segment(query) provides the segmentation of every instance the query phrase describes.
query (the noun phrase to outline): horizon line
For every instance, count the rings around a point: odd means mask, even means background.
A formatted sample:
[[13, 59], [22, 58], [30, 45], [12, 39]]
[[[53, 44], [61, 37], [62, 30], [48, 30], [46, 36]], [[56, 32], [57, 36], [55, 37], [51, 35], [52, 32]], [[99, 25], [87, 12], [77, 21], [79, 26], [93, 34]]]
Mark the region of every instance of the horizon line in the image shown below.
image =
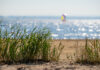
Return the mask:
[[[60, 17], [60, 15], [56, 16], [57, 15], [0, 15], [0, 17], [11, 17], [15, 16], [18, 17], [16, 16], [21, 17], [28, 17], [26, 16], [31, 17]], [[73, 16], [72, 15], [68, 15], [68, 17], [95, 17], [100, 17], [100, 16], [77, 16], [73, 15]], [[62, 16], [62, 15], [61, 14], [61, 16]]]

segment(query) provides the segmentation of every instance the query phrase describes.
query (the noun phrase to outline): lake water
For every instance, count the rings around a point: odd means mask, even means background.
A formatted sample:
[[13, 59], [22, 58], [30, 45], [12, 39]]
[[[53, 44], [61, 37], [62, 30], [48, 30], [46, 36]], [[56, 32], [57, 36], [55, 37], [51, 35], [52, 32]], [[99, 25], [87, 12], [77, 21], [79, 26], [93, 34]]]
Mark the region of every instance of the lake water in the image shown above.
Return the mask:
[[1, 22], [0, 27], [3, 29], [11, 27], [14, 24], [20, 24], [22, 27], [26, 27], [27, 31], [29, 31], [35, 27], [37, 26], [39, 28], [45, 27], [49, 28], [52, 34], [52, 37], [55, 39], [84, 39], [86, 38], [93, 39], [97, 38], [100, 39], [100, 17], [68, 17], [66, 18], [66, 22], [62, 22], [60, 18], [61, 17], [51, 16], [5, 16], [7, 17], [3, 16], [0, 16], [0, 20]]

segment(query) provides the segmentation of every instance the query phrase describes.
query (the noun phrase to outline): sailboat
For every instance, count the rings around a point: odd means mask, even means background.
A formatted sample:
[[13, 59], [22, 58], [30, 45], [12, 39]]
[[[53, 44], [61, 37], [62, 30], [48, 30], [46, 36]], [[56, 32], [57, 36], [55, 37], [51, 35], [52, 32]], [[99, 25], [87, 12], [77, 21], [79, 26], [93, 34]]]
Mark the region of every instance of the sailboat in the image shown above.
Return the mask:
[[61, 19], [64, 23], [66, 20], [66, 14], [64, 14], [61, 16]]

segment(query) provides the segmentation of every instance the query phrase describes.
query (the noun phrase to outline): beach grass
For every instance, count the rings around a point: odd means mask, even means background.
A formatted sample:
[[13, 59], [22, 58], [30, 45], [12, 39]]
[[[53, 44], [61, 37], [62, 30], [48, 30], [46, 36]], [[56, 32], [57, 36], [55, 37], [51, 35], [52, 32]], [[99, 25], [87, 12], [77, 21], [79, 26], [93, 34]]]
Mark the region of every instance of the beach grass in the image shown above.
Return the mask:
[[[10, 29], [9, 27], [9, 31], [6, 27], [5, 30], [2, 30], [2, 28], [0, 28], [0, 61], [6, 63], [26, 63], [36, 61], [42, 60], [43, 61], [59, 61], [59, 58], [64, 48], [64, 47], [60, 41], [59, 45], [57, 47], [53, 46], [52, 45], [52, 39], [51, 34], [49, 30], [50, 29], [45, 28], [41, 28], [39, 29], [36, 27], [35, 27], [29, 32], [27, 32], [26, 28], [21, 28], [20, 25], [13, 25], [13, 27], [12, 25]], [[80, 48], [81, 49], [77, 50], [77, 53], [74, 53], [75, 58], [77, 63], [94, 64], [100, 63], [100, 40], [96, 39], [93, 40], [85, 39], [85, 45], [81, 47], [76, 48], [76, 49]], [[69, 61], [69, 57], [72, 61], [72, 56], [67, 56], [67, 57]], [[78, 43], [77, 41], [77, 45], [78, 47]], [[68, 55], [70, 55], [69, 53]]]
[[58, 61], [61, 53], [64, 47], [61, 44], [61, 42], [58, 47], [53, 47], [53, 49], [51, 45], [52, 43], [52, 39], [51, 34], [49, 30], [50, 29], [45, 28], [41, 28], [39, 29], [35, 27], [36, 28], [34, 28], [28, 33], [26, 29], [25, 28], [21, 29], [22, 28], [18, 25], [13, 25], [10, 29], [9, 31], [7, 28], [4, 30], [3, 31], [0, 27], [0, 61], [3, 61], [5, 63], [17, 63], [21, 62], [19, 63], [34, 61], [42, 60], [43, 61]]
[[81, 52], [76, 53], [76, 55], [80, 55], [77, 57], [75, 58], [77, 58], [76, 61], [76, 62], [86, 64], [99, 64], [100, 62], [100, 40], [96, 39], [92, 40], [86, 39], [85, 42], [85, 46], [80, 49]]

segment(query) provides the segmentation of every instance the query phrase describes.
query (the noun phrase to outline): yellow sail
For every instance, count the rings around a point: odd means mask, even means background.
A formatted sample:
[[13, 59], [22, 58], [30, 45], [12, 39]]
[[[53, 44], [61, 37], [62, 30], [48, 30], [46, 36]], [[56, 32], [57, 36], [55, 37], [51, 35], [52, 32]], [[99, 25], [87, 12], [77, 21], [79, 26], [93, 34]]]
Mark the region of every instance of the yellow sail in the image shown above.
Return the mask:
[[61, 18], [62, 22], [64, 19], [64, 17], [62, 15]]
[[61, 19], [64, 23], [66, 20], [66, 16], [64, 14], [61, 16]]

